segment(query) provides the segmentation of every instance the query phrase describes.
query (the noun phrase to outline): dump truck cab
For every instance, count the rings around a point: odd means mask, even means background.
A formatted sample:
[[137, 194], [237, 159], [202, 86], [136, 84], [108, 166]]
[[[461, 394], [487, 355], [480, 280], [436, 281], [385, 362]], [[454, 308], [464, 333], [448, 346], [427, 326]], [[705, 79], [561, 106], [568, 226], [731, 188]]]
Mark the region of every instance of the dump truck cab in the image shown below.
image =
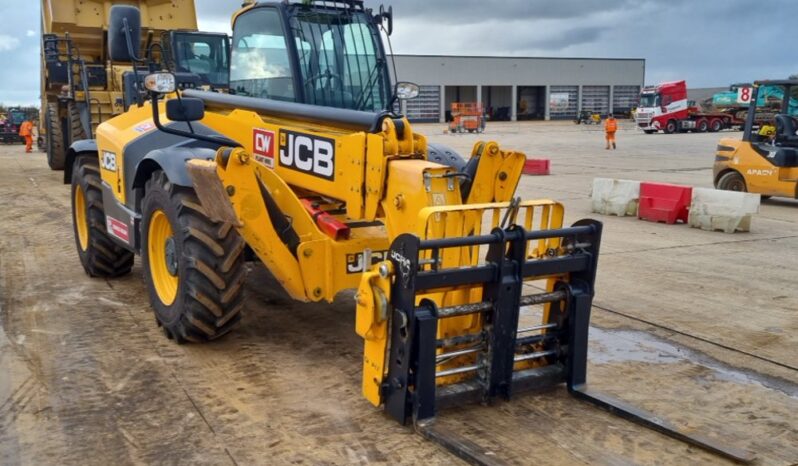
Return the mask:
[[[792, 198], [798, 198], [798, 119], [790, 113], [791, 107], [798, 95], [798, 80], [779, 80], [777, 81], [757, 81], [752, 85], [751, 108], [748, 112], [742, 139], [723, 138], [718, 145], [713, 168], [714, 185], [718, 189], [758, 193], [764, 196], [776, 196]], [[780, 110], [769, 121], [763, 121], [757, 113], [770, 110], [758, 108], [759, 94], [765, 88], [769, 94], [777, 93], [782, 96]]]
[[230, 79], [230, 92], [238, 95], [364, 111], [379, 111], [388, 109], [392, 103], [393, 92], [389, 70], [389, 60], [384, 50], [379, 27], [387, 22], [387, 33], [392, 27], [392, 17], [390, 10], [377, 13], [365, 8], [362, 1], [342, 2], [268, 2], [251, 4], [234, 15]]
[[197, 75], [202, 86], [217, 91], [227, 91], [229, 84], [230, 39], [227, 34], [219, 33], [188, 31], [167, 31], [162, 34], [161, 43], [164, 48], [164, 59], [167, 63], [167, 68], [180, 73], [191, 73]]

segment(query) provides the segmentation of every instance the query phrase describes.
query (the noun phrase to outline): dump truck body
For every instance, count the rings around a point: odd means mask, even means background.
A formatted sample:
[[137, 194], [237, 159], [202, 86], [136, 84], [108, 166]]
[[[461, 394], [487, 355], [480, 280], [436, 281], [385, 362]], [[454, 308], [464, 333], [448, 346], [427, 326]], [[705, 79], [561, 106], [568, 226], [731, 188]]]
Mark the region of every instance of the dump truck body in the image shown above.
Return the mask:
[[135, 1], [109, 0], [41, 0], [42, 19], [41, 106], [44, 115], [41, 128], [46, 143], [49, 163], [52, 169], [63, 169], [66, 150], [72, 142], [91, 136], [99, 123], [122, 112], [134, 101], [135, 79], [132, 62], [111, 62], [108, 57], [107, 36], [110, 7], [116, 4], [137, 6], [141, 12], [141, 47], [145, 50], [149, 45], [159, 43], [163, 32], [171, 30], [197, 31], [196, 12], [193, 0], [141, 0]]

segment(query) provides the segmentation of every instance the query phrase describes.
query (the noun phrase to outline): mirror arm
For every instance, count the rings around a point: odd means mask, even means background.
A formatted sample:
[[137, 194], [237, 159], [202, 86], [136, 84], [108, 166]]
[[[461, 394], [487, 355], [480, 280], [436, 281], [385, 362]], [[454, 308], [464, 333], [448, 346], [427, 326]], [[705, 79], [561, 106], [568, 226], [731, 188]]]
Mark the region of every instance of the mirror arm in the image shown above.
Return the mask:
[[226, 137], [215, 137], [169, 128], [163, 125], [160, 120], [158, 104], [158, 94], [154, 92], [151, 92], [151, 103], [153, 115], [153, 121], [157, 129], [165, 133], [194, 139], [230, 147], [243, 147], [241, 144]]
[[135, 50], [133, 45], [132, 40], [130, 33], [129, 22], [128, 24], [127, 18], [122, 18], [122, 22], [124, 27], [124, 31], [129, 55], [133, 63], [140, 62], [145, 61], [138, 57]]
[[137, 63], [145, 61], [138, 57], [133, 46], [129, 25], [127, 18], [122, 18], [122, 22], [124, 27], [124, 32], [129, 55], [131, 59], [131, 63], [133, 70], [136, 83], [136, 100], [138, 108], [143, 106], [142, 90], [141, 79], [138, 72]]

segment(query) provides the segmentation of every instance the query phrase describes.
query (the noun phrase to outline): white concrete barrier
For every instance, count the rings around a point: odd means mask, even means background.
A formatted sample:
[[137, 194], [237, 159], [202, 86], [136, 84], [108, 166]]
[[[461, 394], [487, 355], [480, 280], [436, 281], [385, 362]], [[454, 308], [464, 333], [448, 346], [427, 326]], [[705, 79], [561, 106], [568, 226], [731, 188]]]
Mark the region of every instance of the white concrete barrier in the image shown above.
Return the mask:
[[625, 180], [602, 178], [594, 178], [591, 195], [592, 199], [592, 211], [596, 213], [607, 215], [628, 216], [637, 216], [639, 200], [640, 186], [640, 181]]
[[748, 193], [694, 187], [688, 221], [691, 227], [712, 231], [721, 230], [727, 233], [733, 233], [737, 231], [750, 231], [751, 218], [753, 214], [758, 213], [760, 204], [760, 195]]

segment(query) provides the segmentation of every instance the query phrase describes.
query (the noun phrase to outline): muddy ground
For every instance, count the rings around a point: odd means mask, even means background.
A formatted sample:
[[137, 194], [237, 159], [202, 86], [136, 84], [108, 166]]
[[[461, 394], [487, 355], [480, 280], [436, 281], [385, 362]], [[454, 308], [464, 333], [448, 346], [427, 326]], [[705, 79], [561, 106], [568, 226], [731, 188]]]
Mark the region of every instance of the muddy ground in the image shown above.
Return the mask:
[[[149, 308], [138, 260], [131, 276], [109, 281], [87, 278], [75, 254], [67, 186], [61, 185], [61, 174], [48, 170], [42, 153], [24, 154], [21, 146], [0, 146], [0, 464], [454, 464], [457, 459], [371, 407], [360, 395], [361, 341], [354, 332], [354, 306], [350, 295], [341, 296], [334, 304], [294, 304], [263, 269], [255, 266], [248, 280], [248, 302], [242, 326], [223, 340], [206, 345], [177, 345], [163, 337]], [[798, 201], [765, 200], [750, 233], [725, 234], [606, 216], [591, 336], [589, 384], [671, 420], [675, 424], [756, 452], [757, 464], [790, 465], [798, 461]], [[512, 464], [727, 464], [726, 460], [640, 427], [570, 397], [562, 387], [546, 394], [527, 394], [494, 406], [469, 406], [441, 413], [438, 423], [462, 433], [497, 458]], [[629, 130], [619, 132], [617, 151], [604, 151], [601, 133], [581, 126], [553, 124], [491, 124], [483, 137], [553, 161], [551, 177], [524, 177], [520, 191], [526, 198], [545, 197], [564, 202], [569, 222], [589, 216], [589, 184], [594, 176], [664, 181], [711, 187], [711, 165], [718, 134], [646, 135]], [[418, 127], [437, 141], [467, 153], [477, 137], [443, 135], [441, 124]]]

